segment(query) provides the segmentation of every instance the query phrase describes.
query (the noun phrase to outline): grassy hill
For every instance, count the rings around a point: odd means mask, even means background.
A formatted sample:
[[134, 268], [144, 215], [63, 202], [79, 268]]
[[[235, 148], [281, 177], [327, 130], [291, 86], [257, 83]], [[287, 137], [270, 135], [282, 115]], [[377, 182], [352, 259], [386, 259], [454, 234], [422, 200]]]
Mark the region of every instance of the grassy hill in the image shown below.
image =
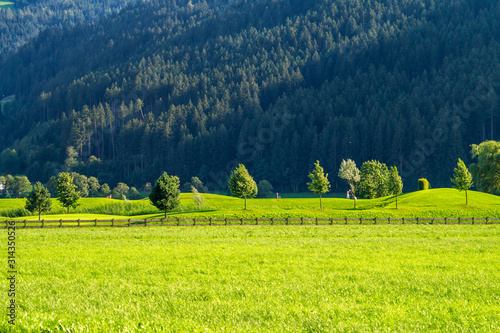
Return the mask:
[[[493, 217], [500, 216], [500, 197], [480, 192], [470, 191], [469, 196], [469, 205], [465, 206], [465, 194], [453, 189], [442, 188], [408, 193], [399, 197], [399, 208], [395, 209], [395, 197], [388, 197], [369, 200], [358, 200], [356, 211], [351, 200], [336, 198], [327, 198], [323, 200], [324, 210], [319, 210], [319, 200], [315, 198], [286, 198], [284, 194], [282, 199], [248, 199], [248, 210], [243, 210], [243, 199], [213, 194], [204, 194], [205, 202], [203, 206], [199, 207], [191, 200], [192, 195], [187, 193], [181, 194], [181, 206], [169, 213], [169, 217], [195, 218], [268, 218], [321, 217], [335, 217], [339, 218], [350, 217], [464, 217]], [[62, 219], [69, 220], [73, 219], [152, 218], [160, 218], [164, 215], [149, 203], [148, 199], [138, 200], [132, 200], [127, 202], [102, 198], [81, 198], [79, 208], [71, 210], [71, 214], [67, 215], [57, 200], [53, 200], [53, 208], [50, 215], [43, 215], [47, 219]], [[24, 199], [1, 199], [0, 204], [0, 215], [14, 217], [18, 215], [17, 219], [24, 219], [23, 214]], [[27, 219], [38, 219], [33, 216]]]

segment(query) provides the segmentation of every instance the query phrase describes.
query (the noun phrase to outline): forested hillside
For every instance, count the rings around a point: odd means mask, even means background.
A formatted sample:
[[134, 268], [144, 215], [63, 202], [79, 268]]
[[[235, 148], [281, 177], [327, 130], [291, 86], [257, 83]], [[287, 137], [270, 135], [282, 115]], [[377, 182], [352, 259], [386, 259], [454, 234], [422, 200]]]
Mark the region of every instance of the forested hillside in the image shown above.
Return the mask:
[[[79, 25], [71, 29], [49, 29], [3, 62], [0, 69], [0, 95], [16, 95], [16, 102], [4, 105], [0, 121], [0, 158], [0, 173], [26, 173], [31, 180], [46, 180], [59, 171], [69, 169], [112, 183], [124, 181], [136, 186], [152, 181], [164, 170], [179, 176], [182, 182], [194, 176], [200, 177], [211, 190], [227, 187], [226, 177], [235, 163], [243, 162], [257, 180], [268, 179], [279, 191], [305, 190], [308, 174], [317, 158], [331, 177], [334, 187], [345, 187], [336, 176], [341, 160], [350, 158], [359, 163], [373, 158], [398, 167], [404, 177], [406, 189], [415, 188], [417, 177], [426, 177], [435, 186], [448, 186], [458, 156], [470, 163], [469, 144], [500, 137], [498, 94], [500, 90], [500, 3], [492, 0], [391, 0], [259, 0], [215, 1], [155, 0], [130, 6], [93, 24]], [[70, 145], [78, 153], [76, 165], [66, 154]]]
[[103, 16], [118, 12], [122, 8], [135, 0], [109, 0], [105, 1], [89, 0], [13, 0], [13, 5], [0, 7], [0, 56], [4, 56], [11, 53], [17, 49], [46, 28], [54, 28], [69, 27], [82, 22], [92, 22]]

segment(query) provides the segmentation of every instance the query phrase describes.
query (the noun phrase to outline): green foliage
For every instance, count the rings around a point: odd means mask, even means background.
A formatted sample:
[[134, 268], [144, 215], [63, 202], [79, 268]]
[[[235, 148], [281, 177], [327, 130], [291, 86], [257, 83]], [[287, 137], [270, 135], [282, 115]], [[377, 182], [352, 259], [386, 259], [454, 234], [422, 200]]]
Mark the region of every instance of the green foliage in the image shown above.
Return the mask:
[[79, 192], [81, 197], [88, 197], [89, 193], [89, 185], [88, 178], [84, 175], [74, 172], [70, 172], [71, 176], [73, 177], [73, 181], [76, 186], [76, 190]]
[[50, 211], [51, 207], [51, 203], [50, 194], [47, 188], [43, 186], [40, 182], [36, 182], [33, 188], [33, 190], [28, 197], [26, 201], [26, 207], [25, 205], [26, 210], [33, 212], [38, 212], [39, 220], [40, 220], [42, 212], [46, 212]]
[[80, 192], [76, 191], [76, 187], [78, 187], [74, 184], [73, 177], [68, 173], [64, 172], [59, 174], [57, 181], [57, 188], [58, 200], [62, 206], [67, 208], [68, 215], [70, 208], [76, 208], [78, 205], [78, 201], [80, 198]]
[[199, 192], [196, 187], [192, 186], [191, 187], [191, 191], [193, 195], [192, 199], [197, 206], [203, 206], [204, 202], [205, 202], [205, 198], [201, 196]]
[[180, 182], [178, 176], [169, 176], [165, 171], [156, 181], [151, 193], [150, 192], [149, 198], [152, 205], [165, 212], [165, 219], [167, 216], [167, 212], [179, 206], [180, 202], [179, 196], [180, 192], [179, 188]]
[[111, 194], [111, 190], [108, 184], [106, 183], [104, 183], [101, 187], [101, 193], [102, 195], [107, 197], [108, 196]]
[[99, 183], [99, 180], [95, 177], [89, 177], [88, 180], [88, 185], [91, 196], [95, 197], [99, 196], [99, 190], [101, 187]]
[[360, 175], [360, 171], [356, 166], [355, 162], [350, 159], [346, 160], [342, 160], [341, 165], [339, 169], [338, 177], [346, 181], [350, 187], [351, 192], [355, 199], [354, 202], [354, 207], [356, 210], [356, 187], [361, 180]]
[[427, 190], [431, 188], [428, 180], [424, 178], [420, 178], [422, 179], [418, 179], [418, 186], [419, 190]]
[[230, 177], [228, 181], [228, 186], [232, 196], [237, 197], [241, 197], [245, 198], [245, 210], [246, 208], [246, 201], [247, 197], [251, 198], [256, 196], [258, 192], [258, 188], [256, 183], [253, 179], [248, 172], [246, 168], [243, 164], [239, 164], [239, 165], [236, 169], [232, 171]]
[[273, 197], [273, 187], [269, 181], [265, 180], [261, 180], [258, 184], [258, 197], [263, 198]]
[[454, 185], [453, 187], [460, 191], [465, 191], [466, 195], [466, 205], [468, 204], [468, 200], [467, 191], [473, 184], [472, 180], [472, 176], [471, 174], [465, 165], [465, 164], [459, 157], [457, 165], [457, 168], [454, 169], [454, 178], [451, 179], [451, 181]]
[[500, 142], [494, 141], [486, 141], [478, 145], [473, 144], [471, 151], [472, 158], [477, 158], [477, 163], [473, 163], [470, 167], [474, 183], [479, 190], [485, 192], [493, 194], [500, 194], [500, 179], [498, 176], [500, 173]]
[[128, 185], [124, 183], [121, 182], [117, 184], [117, 186], [113, 189], [112, 194], [112, 198], [114, 199], [118, 199], [125, 200], [126, 198], [126, 196], [130, 189]]
[[206, 188], [201, 180], [197, 177], [192, 177], [191, 180], [191, 185], [195, 187], [198, 191], [198, 192], [202, 193], [206, 193], [207, 192], [207, 188]]
[[139, 193], [137, 189], [135, 187], [131, 187], [127, 193], [128, 198], [132, 200], [137, 200], [142, 199], [142, 197]]
[[382, 197], [389, 195], [388, 183], [389, 171], [385, 164], [375, 160], [373, 160], [364, 162], [361, 168], [360, 173], [360, 181], [357, 192], [360, 198], [371, 199], [375, 198]]
[[396, 209], [398, 209], [398, 195], [402, 193], [403, 185], [403, 183], [400, 175], [396, 166], [393, 166], [389, 169], [387, 185], [388, 187], [388, 193], [391, 195], [396, 196]]
[[330, 183], [328, 180], [328, 174], [324, 175], [323, 169], [320, 165], [318, 159], [314, 165], [316, 165], [314, 169], [308, 176], [312, 181], [307, 183], [309, 190], [316, 194], [320, 196], [320, 209], [322, 209], [321, 195], [330, 191]]

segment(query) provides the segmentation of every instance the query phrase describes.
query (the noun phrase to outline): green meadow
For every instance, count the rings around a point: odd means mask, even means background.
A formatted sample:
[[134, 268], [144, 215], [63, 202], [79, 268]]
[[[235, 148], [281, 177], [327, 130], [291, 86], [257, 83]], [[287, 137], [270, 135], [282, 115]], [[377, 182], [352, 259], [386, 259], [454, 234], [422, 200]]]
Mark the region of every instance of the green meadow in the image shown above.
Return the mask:
[[[17, 292], [17, 318], [15, 326], [9, 325], [4, 317], [0, 322], [1, 332], [346, 332], [499, 332], [500, 326], [500, 225], [350, 225], [346, 226], [255, 226], [151, 228], [30, 229], [17, 231], [16, 253], [18, 269]], [[0, 245], [0, 252], [7, 253], [5, 240]], [[7, 280], [3, 278], [2, 290], [7, 290]]]
[[[411, 218], [419, 217], [423, 218], [462, 217], [500, 217], [500, 197], [480, 192], [469, 191], [469, 205], [465, 205], [465, 193], [452, 189], [443, 188], [409, 193], [399, 196], [397, 210], [395, 203], [395, 197], [388, 197], [369, 200], [357, 200], [357, 209], [353, 209], [353, 200], [342, 198], [323, 198], [324, 210], [319, 210], [319, 198], [287, 198], [284, 194], [282, 199], [248, 199], [248, 209], [244, 211], [244, 199], [212, 194], [203, 194], [205, 201], [203, 206], [197, 206], [192, 199], [192, 194], [188, 193], [181, 194], [181, 205], [167, 215], [173, 218], [300, 218], [361, 218], [385, 218], [389, 217], [394, 218], [402, 217]], [[124, 201], [101, 198], [81, 198], [79, 207], [71, 210], [69, 214], [65, 214], [66, 210], [54, 198], [52, 211], [42, 218], [60, 220], [130, 218], [162, 218], [164, 214], [150, 204], [149, 199]], [[23, 209], [25, 203], [24, 199], [0, 199], [0, 219], [8, 219], [21, 220], [39, 218]]]

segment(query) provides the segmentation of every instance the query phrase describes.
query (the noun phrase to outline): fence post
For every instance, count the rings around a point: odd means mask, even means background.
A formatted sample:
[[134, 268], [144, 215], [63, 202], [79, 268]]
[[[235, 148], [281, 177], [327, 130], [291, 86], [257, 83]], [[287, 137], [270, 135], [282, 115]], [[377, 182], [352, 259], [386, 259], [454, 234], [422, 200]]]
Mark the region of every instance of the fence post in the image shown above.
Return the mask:
[[180, 218], [177, 218], [177, 223], [178, 221], [177, 225], [180, 226]]
[[44, 219], [40, 222], [42, 222], [41, 228], [44, 228]]
[[212, 218], [209, 218], [209, 225], [212, 226]]
[[229, 224], [228, 223], [227, 219], [228, 220], [229, 219], [225, 218], [225, 225]]
[[305, 224], [304, 223], [303, 218], [301, 218], [301, 225]]
[[419, 224], [420, 220], [421, 219], [417, 217], [417, 226]]
[[147, 224], [147, 220], [145, 217], [144, 221], [145, 223], [145, 227], [149, 226]]
[[348, 218], [346, 216], [345, 221], [346, 226], [348, 223]]
[[333, 218], [330, 218], [330, 224], [333, 225]]
[[[258, 225], [258, 218], [256, 218], [256, 225]], [[227, 219], [226, 220], [227, 222]]]
[[375, 216], [374, 220], [374, 224], [377, 224], [377, 218]]
[[489, 218], [487, 216], [486, 220], [486, 224], [490, 223], [489, 222]]
[[60, 219], [60, 227], [62, 227], [62, 219]]
[[112, 220], [112, 227], [114, 227], [114, 217]]
[[362, 220], [364, 219], [360, 218], [360, 224], [362, 224]]
[[447, 217], [445, 217], [445, 224], [447, 224]]
[[196, 218], [194, 218], [193, 221], [193, 226], [196, 226]]
[[474, 224], [475, 220], [474, 216], [473, 218], [472, 216], [472, 224]]
[[162, 217], [161, 222], [161, 226], [165, 225], [164, 224], [164, 220]]
[[405, 218], [403, 216], [402, 221], [403, 226], [405, 223]]
[[286, 225], [290, 224], [289, 223], [289, 218], [286, 218]]
[[388, 220], [388, 224], [390, 224], [391, 218], [389, 216]]
[[129, 217], [128, 222], [128, 227], [131, 227], [131, 220]]
[[458, 220], [458, 224], [461, 224], [461, 217], [459, 217]]
[[271, 218], [271, 225], [274, 225], [274, 218]]
[[316, 218], [316, 225], [318, 225], [318, 218]]
[[434, 218], [431, 219], [431, 224], [434, 224]]
[[26, 224], [27, 220], [25, 218], [24, 223], [24, 228], [26, 228]]
[[241, 218], [241, 225], [243, 225], [243, 218]]

